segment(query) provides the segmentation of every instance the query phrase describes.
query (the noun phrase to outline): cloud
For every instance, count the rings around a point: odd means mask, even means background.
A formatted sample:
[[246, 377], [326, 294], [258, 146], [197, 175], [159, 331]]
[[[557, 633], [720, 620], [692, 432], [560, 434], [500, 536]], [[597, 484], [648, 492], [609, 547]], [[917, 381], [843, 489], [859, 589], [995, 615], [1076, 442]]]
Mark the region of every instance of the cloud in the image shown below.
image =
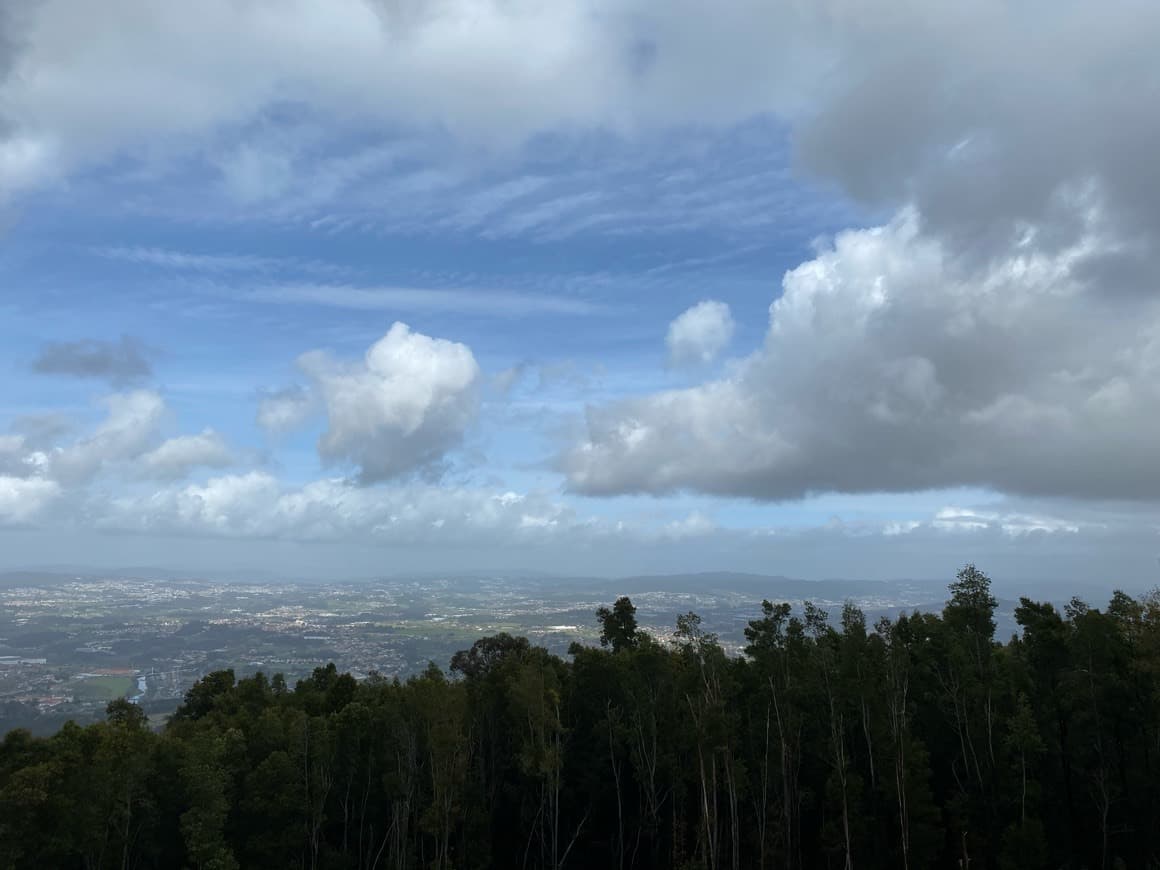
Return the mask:
[[[1091, 254], [1087, 267], [1104, 275], [1149, 261], [1142, 290], [1156, 289], [1156, 243], [1160, 229], [1160, 182], [1150, 157], [1160, 146], [1160, 118], [1139, 108], [1151, 102], [1160, 59], [1146, 48], [1160, 38], [1160, 7], [1123, 0], [1106, 5], [984, 2], [967, 6], [931, 3], [916, 15], [908, 3], [870, 4], [861, 15], [850, 15], [842, 37], [846, 44], [828, 87], [820, 91], [811, 116], [800, 124], [796, 133], [798, 158], [805, 168], [836, 180], [845, 191], [870, 204], [891, 207], [910, 202], [922, 216], [924, 232], [941, 237], [957, 254], [977, 259], [1000, 255], [1031, 226], [1038, 231], [1033, 244], [1047, 253], [1075, 244], [1086, 229], [1073, 204], [1078, 193], [1099, 203], [1120, 245]], [[870, 38], [876, 31], [883, 39], [876, 48]], [[1128, 289], [1111, 285], [1103, 293]]]
[[55, 481], [33, 478], [14, 477], [0, 474], [0, 525], [21, 524], [32, 521], [60, 496], [61, 488]]
[[266, 394], [260, 400], [256, 419], [259, 425], [268, 432], [277, 434], [288, 432], [301, 426], [316, 411], [317, 401], [310, 391], [300, 386], [294, 386]]
[[1160, 410], [1160, 297], [1149, 295], [1112, 305], [1092, 293], [1080, 265], [1115, 241], [1097, 210], [1089, 212], [1084, 235], [1072, 245], [1048, 253], [1032, 245], [1015, 247], [982, 268], [960, 262], [946, 242], [923, 234], [916, 213], [908, 209], [886, 226], [838, 234], [833, 247], [785, 274], [782, 295], [772, 303], [766, 342], [729, 376], [700, 385], [587, 409], [587, 436], [560, 459], [573, 490], [594, 494], [688, 490], [761, 499], [796, 499], [815, 492], [901, 492], [966, 485], [1008, 493], [1092, 499], [1160, 499], [1160, 441], [1151, 436]]
[[808, 112], [788, 111], [800, 164], [876, 208], [899, 208], [889, 225], [839, 234], [833, 247], [788, 273], [772, 307], [765, 344], [726, 379], [588, 409], [587, 435], [560, 461], [573, 489], [594, 494], [688, 490], [772, 500], [799, 498], [814, 492], [900, 492], [959, 485], [990, 487], [1008, 493], [1089, 499], [1160, 499], [1160, 446], [1146, 434], [1160, 407], [1156, 376], [1160, 362], [1160, 182], [1149, 157], [1160, 147], [1160, 120], [1139, 115], [1159, 60], [1144, 48], [1160, 35], [1160, 10], [1122, 2], [1099, 10], [1083, 5], [1019, 7], [989, 2], [963, 7], [893, 3], [825, 7], [821, 42], [804, 41], [807, 51], [835, 49], [829, 76], [806, 85]]
[[505, 369], [492, 376], [490, 380], [490, 385], [497, 394], [506, 398], [518, 384], [525, 379], [534, 366], [525, 361]]
[[0, 435], [0, 475], [7, 477], [26, 477], [35, 471], [35, 467], [29, 460], [29, 451], [24, 436], [17, 434]]
[[117, 385], [124, 384], [147, 378], [153, 373], [143, 346], [138, 340], [123, 335], [118, 341], [90, 340], [45, 344], [32, 364], [32, 369], [38, 373], [104, 380]]
[[372, 543], [486, 540], [497, 534], [513, 540], [521, 536], [553, 534], [579, 524], [571, 511], [541, 495], [495, 490], [448, 487], [417, 483], [399, 486], [362, 487], [343, 480], [318, 480], [299, 487], [287, 487], [270, 474], [256, 471], [215, 477], [202, 484], [168, 487], [143, 495], [119, 496], [97, 509], [99, 528], [131, 531], [318, 541], [333, 540], [359, 540]]
[[[443, 0], [427, 3], [298, 0], [283, 7], [208, 0], [192, 15], [179, 5], [42, 0], [3, 6], [0, 44], [0, 191], [28, 188], [96, 164], [148, 162], [162, 172], [175, 157], [215, 173], [243, 204], [285, 197], [313, 205], [360, 186], [372, 171], [398, 173], [392, 196], [413, 211], [411, 188], [445, 198], [456, 172], [401, 169], [395, 136], [506, 147], [544, 130], [633, 136], [660, 128], [670, 137], [771, 112], [790, 127], [799, 165], [892, 221], [843, 234], [785, 277], [762, 345], [730, 372], [691, 389], [644, 395], [587, 409], [587, 434], [560, 459], [571, 488], [590, 493], [698, 491], [766, 500], [797, 498], [812, 492], [897, 492], [965, 484], [1050, 498], [1148, 500], [1160, 498], [1155, 426], [1160, 378], [1160, 173], [1160, 114], [1149, 112], [1159, 60], [1160, 6], [1128, 0], [1084, 3], [766, 2], [762, 0], [526, 4], [494, 0]], [[346, 365], [314, 353], [303, 361], [329, 422], [319, 449], [327, 460], [352, 463], [366, 481], [440, 467], [474, 418], [475, 359], [403, 328], [404, 356], [435, 356], [457, 374], [399, 363]], [[542, 183], [539, 163], [530, 179], [463, 202], [460, 226], [556, 238], [595, 227], [625, 232], [684, 214], [693, 225], [763, 232], [786, 221], [776, 187], [737, 214], [735, 199], [679, 190], [660, 212], [593, 189], [582, 166], [570, 187]], [[157, 444], [157, 417], [145, 401], [124, 400], [92, 437], [51, 450], [21, 431], [0, 444], [1, 480], [82, 484], [110, 465], [129, 462]], [[158, 490], [158, 513], [204, 527], [283, 528], [267, 518], [246, 527], [244, 506], [282, 504], [321, 525], [369, 506], [355, 486], [301, 493], [239, 474], [211, 484]], [[311, 284], [257, 289], [252, 301], [375, 310], [590, 314], [587, 302], [470, 290]], [[949, 526], [979, 525], [1009, 546], [1004, 527], [1040, 529], [1055, 511], [951, 509], [939, 519], [897, 521], [890, 547], [953, 536]], [[235, 274], [269, 264], [134, 248], [125, 258], [166, 268]], [[350, 213], [319, 220], [311, 229], [368, 228], [382, 213], [378, 186]], [[413, 528], [449, 527], [454, 516], [431, 508]], [[554, 514], [527, 510], [526, 528], [561, 528]], [[338, 140], [374, 143], [363, 152], [334, 155]], [[738, 190], [758, 188], [758, 176], [732, 179]], [[629, 188], [636, 165], [606, 186]], [[300, 404], [283, 406], [292, 424]]]
[[[708, 6], [699, 0], [526, 3], [480, 0], [402, 3], [397, 0], [303, 0], [277, 8], [213, 0], [199, 4], [196, 22], [181, 6], [124, 0], [93, 5], [76, 0], [41, 0], [6, 29], [23, 50], [6, 52], [15, 70], [0, 86], [12, 130], [1, 153], [39, 155], [9, 162], [5, 187], [50, 164], [74, 165], [124, 154], [228, 150], [218, 161], [235, 189], [254, 199], [282, 192], [295, 172], [295, 148], [225, 148], [215, 140], [265, 130], [273, 114], [314, 126], [359, 125], [376, 129], [443, 130], [473, 142], [511, 144], [543, 130], [609, 129], [624, 133], [688, 122], [725, 124], [769, 112], [797, 124], [801, 162], [871, 202], [915, 200], [930, 220], [953, 213], [952, 223], [986, 231], [986, 213], [1036, 220], [1050, 208], [1058, 179], [1098, 177], [1121, 205], [1152, 222], [1159, 199], [1146, 171], [1160, 122], [1138, 108], [1149, 104], [1157, 60], [1150, 48], [1160, 30], [1160, 10], [1132, 0], [1093, 5], [1007, 2], [916, 5], [906, 0], [794, 2], [727, 0]], [[1001, 168], [982, 181], [975, 170], [982, 161]]]
[[1037, 533], [1046, 534], [1066, 533], [1077, 534], [1081, 526], [1076, 522], [1051, 516], [1016, 513], [1004, 513], [964, 508], [947, 507], [938, 511], [930, 526], [935, 529], [951, 531], [976, 531], [988, 529], [997, 529], [1007, 536], [1016, 537]]
[[[539, 7], [484, 0], [449, 0], [429, 5], [355, 0], [300, 2], [277, 10], [213, 0], [200, 4], [196, 21], [183, 10], [163, 5], [143, 10], [138, 0], [114, 0], [95, 15], [87, 4], [73, 0], [46, 0], [33, 5], [17, 35], [26, 44], [0, 94], [18, 131], [14, 140], [58, 152], [57, 160], [73, 164], [163, 140], [173, 151], [199, 145], [222, 128], [236, 128], [290, 99], [303, 113], [423, 127], [440, 124], [490, 140], [521, 138], [547, 120], [567, 122], [605, 117], [602, 95], [615, 78], [601, 73], [629, 48], [603, 44], [600, 20], [575, 1]], [[284, 182], [288, 167], [272, 173], [264, 156], [241, 153], [224, 166], [236, 187], [257, 196]], [[498, 94], [521, 94], [520, 98], [479, 99]]]
[[234, 459], [232, 452], [219, 434], [210, 429], [205, 429], [200, 434], [179, 436], [166, 440], [156, 448], [140, 456], [139, 467], [144, 476], [162, 479], [178, 479], [184, 477], [196, 467], [223, 468], [233, 463]]
[[23, 437], [29, 447], [42, 448], [55, 443], [74, 428], [74, 423], [64, 414], [50, 412], [19, 416], [12, 421], [10, 428], [12, 432]]
[[437, 472], [448, 451], [458, 446], [477, 413], [480, 370], [468, 346], [414, 332], [405, 324], [397, 322], [367, 352], [362, 363], [342, 364], [319, 350], [302, 356], [299, 367], [312, 379], [327, 413], [327, 429], [319, 439], [318, 450], [324, 461], [351, 461], [358, 469], [361, 480], [369, 482], [397, 477], [414, 472]]
[[21, 7], [21, 3], [7, 4], [0, 8], [0, 84], [8, 76], [21, 48], [20, 40], [21, 26], [22, 22], [17, 17], [18, 13], [25, 11]]
[[[1160, 186], [1150, 158], [1160, 147], [1160, 119], [1145, 111], [1160, 61], [1150, 49], [1160, 35], [1160, 8], [1130, 0], [1099, 4], [1014, 4], [992, 0], [967, 5], [835, 0], [771, 4], [754, 0], [657, 4], [649, 2], [524, 4], [487, 0], [442, 0], [430, 3], [301, 0], [279, 11], [221, 0], [202, 2], [196, 23], [182, 7], [118, 0], [95, 7], [75, 0], [47, 0], [25, 6], [6, 25], [10, 74], [0, 82], [8, 129], [0, 135], [0, 189], [14, 189], [118, 156], [164, 164], [167, 155], [197, 155], [220, 170], [246, 201], [296, 194], [286, 180], [333, 156], [318, 144], [348, 134], [376, 142], [330, 185], [318, 177], [309, 187], [341, 189], [371, 162], [379, 171], [399, 155], [378, 140], [441, 131], [473, 144], [519, 143], [542, 131], [611, 130], [630, 135], [683, 125], [727, 125], [772, 113], [792, 129], [799, 166], [878, 209], [914, 205], [926, 232], [939, 236], [956, 256], [990, 257], [1035, 224], [1045, 251], [1074, 243], [1083, 230], [1069, 202], [1081, 190], [1100, 200], [1120, 243], [1086, 259], [1084, 268], [1121, 291], [1155, 288]], [[465, 205], [460, 225], [526, 231], [546, 202], [513, 214], [495, 212], [536, 191], [541, 176], [526, 174]], [[557, 196], [559, 209], [591, 187]], [[624, 217], [582, 213], [580, 221]]]
[[[265, 471], [221, 475], [203, 483], [166, 485], [153, 491], [87, 499], [81, 522], [92, 529], [166, 538], [166, 546], [175, 546], [174, 536], [238, 541], [334, 543], [352, 558], [388, 548], [416, 547], [421, 566], [446, 565], [540, 565], [558, 572], [562, 557], [595, 572], [669, 571], [720, 570], [722, 563], [770, 573], [772, 564], [790, 577], [945, 578], [954, 567], [972, 558], [1000, 577], [1088, 579], [1109, 571], [1127, 583], [1154, 583], [1157, 515], [1134, 509], [1115, 515], [1093, 508], [1085, 520], [1030, 510], [1028, 505], [1005, 502], [980, 507], [945, 508], [912, 520], [868, 521], [839, 517], [824, 523], [723, 528], [699, 510], [681, 516], [671, 511], [619, 520], [582, 515], [575, 506], [543, 493], [413, 483], [364, 486], [336, 478], [290, 487]], [[293, 549], [295, 560], [308, 556], [309, 550]], [[381, 555], [359, 563], [379, 567]], [[304, 563], [294, 561], [286, 569], [301, 572]], [[334, 573], [334, 567], [323, 565], [317, 571]]]
[[294, 168], [291, 154], [261, 147], [246, 143], [240, 146], [231, 153], [217, 161], [226, 187], [236, 199], [244, 203], [252, 203], [270, 199], [286, 192], [294, 183]]
[[695, 538], [711, 535], [720, 530], [712, 518], [699, 511], [693, 511], [683, 518], [672, 521], [663, 527], [662, 535], [676, 539]]
[[322, 261], [289, 257], [283, 258], [224, 253], [200, 253], [153, 247], [131, 246], [108, 246], [91, 249], [93, 253], [106, 259], [173, 270], [205, 273], [286, 272], [327, 274], [336, 275], [347, 271], [344, 267]]
[[[729, 122], [772, 110], [789, 111], [803, 103], [802, 90], [828, 70], [838, 38], [821, 27], [828, 16], [805, 5], [728, 0], [709, 9], [695, 0], [679, 0], [661, 9], [646, 0], [615, 3], [568, 0], [547, 4], [481, 0], [443, 0], [425, 4], [380, 0], [303, 0], [277, 8], [215, 0], [199, 3], [196, 21], [181, 7], [117, 0], [101, 4], [100, 13], [80, 0], [41, 0], [11, 29], [24, 48], [14, 59], [14, 74], [0, 82], [0, 99], [13, 128], [0, 151], [25, 157], [0, 162], [0, 190], [26, 186], [122, 155], [161, 164], [167, 156], [203, 155], [244, 202], [288, 193], [303, 146], [280, 141], [258, 149], [245, 140], [272, 127], [271, 118], [304, 132], [290, 141], [315, 142], [317, 130], [433, 131], [492, 148], [514, 146], [545, 130], [603, 129], [624, 133], [684, 122]], [[486, 214], [487, 201], [472, 207]]]
[[734, 329], [734, 324], [729, 307], [726, 303], [714, 300], [705, 300], [689, 308], [670, 323], [666, 338], [670, 361], [676, 365], [695, 363], [703, 364], [711, 362], [731, 341]]
[[107, 409], [107, 416], [91, 435], [65, 447], [57, 447], [41, 455], [49, 477], [67, 485], [86, 483], [108, 466], [138, 457], [155, 441], [166, 410], [164, 402], [156, 392], [145, 390], [109, 395], [102, 401]]
[[526, 316], [536, 314], [589, 315], [600, 311], [601, 307], [583, 300], [499, 290], [459, 288], [452, 289], [388, 287], [366, 288], [337, 285], [301, 285], [259, 288], [249, 291], [244, 297], [250, 301], [281, 304], [314, 305], [363, 311], [440, 311], [498, 316]]
[[79, 491], [105, 471], [120, 471], [124, 482], [144, 479], [177, 480], [199, 467], [220, 468], [233, 464], [236, 459], [221, 435], [208, 427], [198, 434], [181, 435], [160, 441], [160, 433], [168, 409], [160, 395], [149, 389], [108, 395], [101, 400], [107, 415], [89, 434], [68, 444], [56, 443], [73, 427], [69, 421], [53, 416], [21, 418], [14, 423], [15, 432], [0, 436], [0, 475], [16, 478], [48, 480], [70, 491]]

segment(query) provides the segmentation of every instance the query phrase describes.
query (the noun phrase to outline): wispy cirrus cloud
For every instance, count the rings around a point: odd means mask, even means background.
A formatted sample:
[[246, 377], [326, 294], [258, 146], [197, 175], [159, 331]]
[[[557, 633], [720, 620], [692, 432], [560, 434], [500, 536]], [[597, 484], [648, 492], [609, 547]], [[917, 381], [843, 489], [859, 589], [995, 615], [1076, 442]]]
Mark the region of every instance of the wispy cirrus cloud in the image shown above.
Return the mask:
[[[662, 239], [673, 232], [688, 236], [693, 245], [680, 250], [681, 258], [715, 256], [720, 250], [706, 240], [726, 238], [732, 248], [770, 244], [771, 235], [791, 232], [799, 244], [850, 223], [852, 212], [842, 200], [788, 171], [789, 133], [784, 124], [760, 117], [723, 133], [697, 129], [666, 129], [632, 140], [600, 135], [566, 146], [530, 142], [517, 160], [448, 147], [420, 147], [424, 142], [406, 134], [369, 148], [366, 133], [343, 129], [320, 144], [294, 151], [290, 169], [295, 183], [239, 200], [215, 163], [191, 157], [159, 186], [157, 179], [127, 179], [118, 201], [130, 212], [187, 224], [292, 227], [320, 238], [353, 237], [462, 238], [498, 243], [521, 240], [554, 245], [575, 240]], [[279, 264], [226, 255], [212, 261], [170, 256], [173, 252], [128, 248], [109, 253], [168, 268], [197, 266], [209, 271], [267, 270]], [[219, 146], [227, 153], [268, 149], [270, 163], [285, 162], [284, 145], [243, 142]]]
[[245, 293], [243, 298], [253, 302], [288, 305], [312, 305], [363, 311], [438, 311], [514, 317], [544, 314], [583, 316], [600, 314], [608, 310], [605, 305], [581, 299], [531, 294], [502, 290], [467, 288], [360, 287], [344, 285], [305, 284], [257, 288]]
[[279, 272], [303, 273], [335, 276], [350, 273], [349, 267], [313, 259], [267, 257], [247, 254], [193, 252], [154, 247], [132, 246], [107, 246], [91, 248], [91, 252], [106, 259], [182, 272], [197, 272], [214, 274], [256, 272], [270, 273]]

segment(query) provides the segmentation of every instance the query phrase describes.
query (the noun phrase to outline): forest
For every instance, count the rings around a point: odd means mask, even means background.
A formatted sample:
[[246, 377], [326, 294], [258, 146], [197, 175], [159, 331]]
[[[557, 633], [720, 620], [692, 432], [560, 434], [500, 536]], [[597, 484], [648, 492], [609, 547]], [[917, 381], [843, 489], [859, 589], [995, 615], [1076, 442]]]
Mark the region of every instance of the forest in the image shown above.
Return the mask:
[[996, 639], [995, 602], [988, 576], [970, 564], [957, 573], [942, 613], [914, 613], [872, 624], [850, 603], [835, 612], [766, 601], [747, 626], [745, 654], [731, 657], [693, 612], [680, 617], [670, 638], [656, 638], [640, 629], [628, 597], [598, 610], [601, 647], [574, 646], [566, 659], [506, 633], [482, 638], [450, 661], [404, 681], [374, 675], [360, 682], [331, 665], [290, 687], [280, 675], [211, 673], [197, 683], [162, 730], [150, 729], [141, 710], [123, 699], [109, 704], [106, 721], [83, 728], [70, 723], [50, 738], [12, 730], [0, 744], [0, 868], [498, 868], [680, 868], [706, 870], [753, 868], [1160, 868], [1160, 594], [1136, 599], [1117, 591], [1103, 610], [1075, 598], [1064, 608], [1021, 598], [1016, 636]]

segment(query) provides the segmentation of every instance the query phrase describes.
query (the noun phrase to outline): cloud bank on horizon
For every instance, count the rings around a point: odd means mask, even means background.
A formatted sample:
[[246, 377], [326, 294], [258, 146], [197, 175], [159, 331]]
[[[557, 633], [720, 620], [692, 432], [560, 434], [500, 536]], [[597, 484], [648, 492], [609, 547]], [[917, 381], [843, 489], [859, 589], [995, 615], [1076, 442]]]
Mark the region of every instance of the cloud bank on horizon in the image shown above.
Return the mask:
[[289, 5], [208, 0], [196, 12], [169, 4], [45, 0], [7, 4], [0, 16], [0, 255], [1, 308], [14, 334], [0, 391], [0, 521], [13, 564], [39, 561], [45, 535], [69, 533], [94, 560], [176, 559], [210, 537], [234, 560], [296, 562], [278, 546], [344, 547], [360, 565], [547, 567], [586, 559], [594, 571], [640, 571], [672, 558], [684, 565], [871, 575], [945, 573], [966, 555], [1030, 577], [1061, 571], [1154, 584], [1160, 526], [1160, 116], [1156, 112], [1160, 7], [1140, 0], [1107, 3], [719, 2], [297, 0]]

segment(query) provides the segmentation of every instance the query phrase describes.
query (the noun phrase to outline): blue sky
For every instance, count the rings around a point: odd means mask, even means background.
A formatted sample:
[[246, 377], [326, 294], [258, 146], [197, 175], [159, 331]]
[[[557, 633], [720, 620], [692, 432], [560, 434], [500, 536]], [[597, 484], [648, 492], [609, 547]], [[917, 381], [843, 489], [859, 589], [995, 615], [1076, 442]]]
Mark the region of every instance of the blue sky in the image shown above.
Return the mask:
[[[1077, 106], [1104, 135], [1043, 156], [1063, 124], [1056, 92], [1095, 61], [1129, 94], [1143, 74], [1116, 17], [1069, 56], [1086, 23], [1081, 7], [1057, 11], [1040, 44], [1027, 46], [1028, 22], [996, 3], [962, 19], [946, 12], [892, 33], [901, 51], [884, 57], [872, 18], [779, 11], [731, 0], [710, 20], [701, 9], [451, 0], [424, 9], [390, 2], [297, 3], [274, 19], [255, 7], [208, 2], [200, 19], [126, 0], [96, 14], [82, 3], [50, 0], [0, 21], [15, 37], [0, 44], [0, 296], [0, 569], [64, 563], [353, 575], [393, 570], [526, 569], [598, 574], [721, 568], [810, 576], [940, 577], [972, 558], [1018, 577], [1154, 582], [1157, 567], [1156, 390], [1155, 204], [1132, 195], [1151, 176], [1125, 159], [1157, 136], [1094, 95]], [[1056, 74], [1001, 95], [992, 85], [1038, 59]], [[906, 4], [881, 3], [884, 22]]]

